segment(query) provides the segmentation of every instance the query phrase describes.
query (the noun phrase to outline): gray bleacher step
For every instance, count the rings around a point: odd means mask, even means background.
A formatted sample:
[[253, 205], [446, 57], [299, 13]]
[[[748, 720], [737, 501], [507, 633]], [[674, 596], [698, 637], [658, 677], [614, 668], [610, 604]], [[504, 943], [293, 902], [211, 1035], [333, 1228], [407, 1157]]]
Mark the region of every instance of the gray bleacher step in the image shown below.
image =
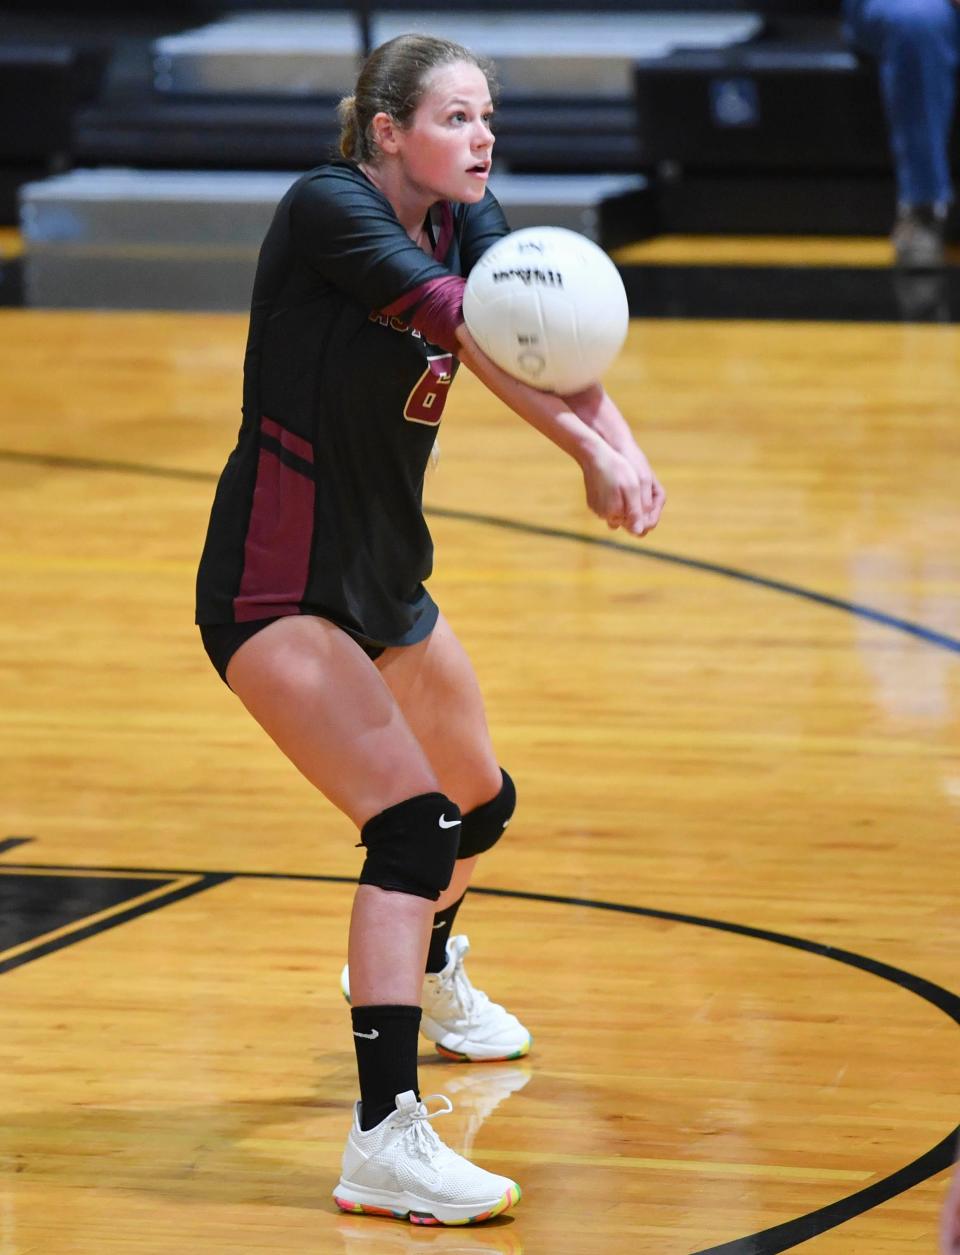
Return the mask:
[[463, 12], [452, 9], [435, 11], [374, 13], [371, 23], [372, 42], [375, 46], [406, 31], [418, 31], [450, 39], [494, 60], [505, 99], [527, 96], [568, 98], [573, 97], [620, 99], [632, 97], [633, 63], [638, 59], [666, 56], [680, 48], [723, 48], [755, 37], [764, 27], [763, 17], [750, 13], [603, 13], [592, 11], [544, 14]]
[[100, 168], [76, 170], [27, 185], [22, 192], [21, 221], [27, 247], [71, 248], [137, 246], [167, 251], [178, 248], [241, 252], [259, 248], [273, 208], [298, 175], [294, 173], [214, 171], [179, 171]]
[[[79, 170], [27, 185], [21, 191], [21, 228], [24, 240], [24, 292], [27, 305], [43, 307], [244, 310], [248, 307], [258, 251], [276, 205], [298, 173], [93, 169]], [[598, 240], [603, 208], [622, 200], [627, 206], [647, 188], [643, 176], [616, 175], [532, 176], [502, 174], [490, 182], [513, 228], [544, 224], [565, 226]]]
[[340, 95], [352, 91], [363, 50], [360, 26], [354, 14], [277, 12], [231, 14], [198, 29], [156, 39], [152, 46], [155, 89], [173, 95]]
[[[451, 9], [371, 13], [373, 46], [410, 30], [446, 37], [495, 60], [505, 97], [625, 99], [631, 97], [633, 64], [638, 59], [666, 56], [680, 48], [724, 48], [753, 38], [763, 29], [763, 17], [754, 13], [601, 13], [591, 11], [544, 14], [463, 11]], [[359, 25], [347, 15], [279, 12], [235, 14], [192, 31], [161, 38], [153, 44], [157, 91], [172, 95], [299, 95], [345, 93], [351, 91], [361, 50]]]

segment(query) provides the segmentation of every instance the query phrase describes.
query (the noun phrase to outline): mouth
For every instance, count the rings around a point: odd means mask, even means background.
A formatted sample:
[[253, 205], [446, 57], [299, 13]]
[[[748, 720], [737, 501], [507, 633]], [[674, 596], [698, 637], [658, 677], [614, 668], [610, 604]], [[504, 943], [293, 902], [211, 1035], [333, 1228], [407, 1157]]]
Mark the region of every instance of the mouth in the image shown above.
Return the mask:
[[489, 174], [491, 164], [491, 160], [485, 160], [476, 163], [467, 169], [467, 173], [479, 177], [486, 178]]

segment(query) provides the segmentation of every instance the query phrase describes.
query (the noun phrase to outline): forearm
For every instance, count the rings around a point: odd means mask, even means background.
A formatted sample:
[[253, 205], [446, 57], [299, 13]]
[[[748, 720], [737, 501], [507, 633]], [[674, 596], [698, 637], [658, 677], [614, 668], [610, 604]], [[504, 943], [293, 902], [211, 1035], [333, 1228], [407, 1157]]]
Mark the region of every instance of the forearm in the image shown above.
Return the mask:
[[582, 467], [603, 437], [578, 417], [563, 397], [534, 389], [504, 372], [479, 349], [465, 325], [461, 324], [456, 333], [460, 344], [459, 359], [492, 392], [512, 410], [576, 461]]
[[622, 453], [626, 453], [634, 447], [634, 439], [631, 429], [619, 410], [606, 394], [601, 384], [598, 383], [576, 394], [564, 398], [568, 405], [573, 408], [587, 426], [601, 437], [611, 447]]
[[477, 345], [463, 323], [456, 330], [460, 360], [506, 405], [575, 460], [582, 469], [588, 507], [612, 528], [623, 526], [639, 537], [647, 534], [657, 523], [666, 497], [641, 450], [636, 446], [626, 423], [600, 385], [568, 398], [536, 390], [513, 378], [494, 364]]

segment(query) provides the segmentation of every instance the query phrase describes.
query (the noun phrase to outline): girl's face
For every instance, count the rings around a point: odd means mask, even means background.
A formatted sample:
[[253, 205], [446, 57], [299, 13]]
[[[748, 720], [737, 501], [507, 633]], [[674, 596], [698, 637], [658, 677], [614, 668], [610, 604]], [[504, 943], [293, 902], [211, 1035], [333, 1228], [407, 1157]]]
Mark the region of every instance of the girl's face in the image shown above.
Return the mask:
[[408, 128], [395, 132], [401, 166], [411, 188], [431, 200], [444, 199], [468, 203], [478, 202], [482, 199], [490, 169], [494, 136], [490, 130], [493, 108], [485, 75], [476, 65], [459, 62], [438, 67], [427, 78], [424, 93]]

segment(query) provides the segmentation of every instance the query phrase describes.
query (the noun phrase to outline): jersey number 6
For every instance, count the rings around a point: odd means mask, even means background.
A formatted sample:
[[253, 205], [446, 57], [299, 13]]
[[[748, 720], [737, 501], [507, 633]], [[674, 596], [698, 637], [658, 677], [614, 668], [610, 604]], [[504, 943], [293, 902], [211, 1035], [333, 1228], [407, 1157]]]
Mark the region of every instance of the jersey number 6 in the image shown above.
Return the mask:
[[427, 358], [427, 368], [410, 392], [404, 411], [404, 417], [409, 421], [430, 426], [439, 425], [450, 385], [452, 381], [452, 355], [444, 354]]

